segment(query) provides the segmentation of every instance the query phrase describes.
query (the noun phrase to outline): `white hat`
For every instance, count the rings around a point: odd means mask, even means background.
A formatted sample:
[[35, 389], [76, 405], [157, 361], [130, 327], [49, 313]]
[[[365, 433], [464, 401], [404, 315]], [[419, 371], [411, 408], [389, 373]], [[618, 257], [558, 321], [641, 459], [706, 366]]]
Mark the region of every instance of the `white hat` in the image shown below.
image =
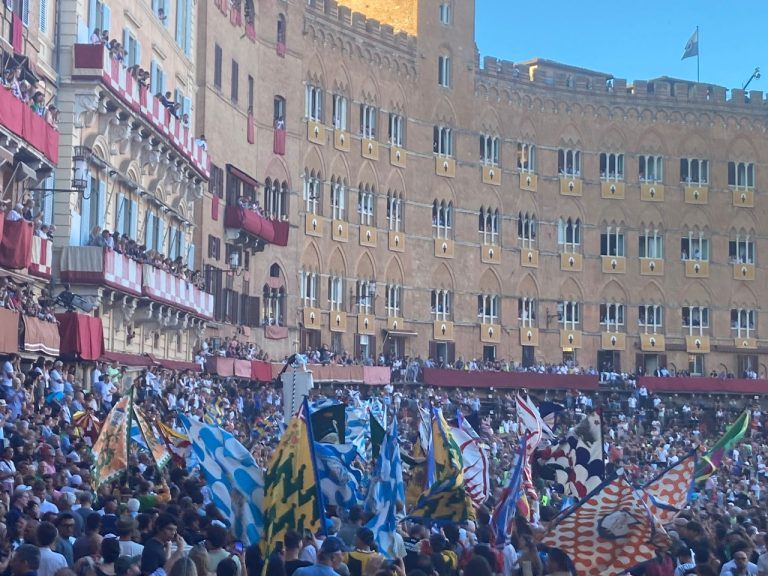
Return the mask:
[[138, 499], [134, 498], [130, 498], [127, 502], [127, 507], [128, 511], [133, 512], [138, 512], [138, 511], [140, 507], [140, 503]]
[[78, 486], [82, 485], [83, 481], [81, 476], [76, 474], [70, 477], [69, 482], [71, 486]]
[[24, 492], [31, 491], [32, 487], [28, 485], [22, 484], [15, 487], [15, 492]]

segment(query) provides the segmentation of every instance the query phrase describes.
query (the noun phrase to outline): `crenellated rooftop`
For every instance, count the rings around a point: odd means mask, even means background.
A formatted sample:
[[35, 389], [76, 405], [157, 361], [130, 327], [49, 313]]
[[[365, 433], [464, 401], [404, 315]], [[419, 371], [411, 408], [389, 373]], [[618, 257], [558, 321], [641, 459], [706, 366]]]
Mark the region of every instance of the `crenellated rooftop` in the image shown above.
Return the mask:
[[713, 106], [724, 105], [734, 111], [738, 110], [743, 113], [757, 113], [765, 111], [768, 101], [762, 91], [735, 89], [729, 90], [721, 86], [662, 76], [649, 80], [637, 80], [630, 84], [626, 79], [616, 78], [610, 74], [567, 65], [544, 59], [536, 59], [514, 62], [487, 56], [482, 59], [482, 68], [478, 68], [478, 80], [493, 79], [514, 84], [538, 86], [584, 94], [612, 96], [626, 100], [655, 99], [661, 104], [678, 104], [691, 103], [700, 106], [703, 101]]
[[[363, 2], [351, 2], [347, 0], [311, 0], [308, 5], [308, 12], [320, 14], [346, 28], [351, 32], [368, 36], [374, 42], [382, 42], [388, 46], [407, 52], [415, 53], [417, 42], [416, 36], [408, 33], [397, 21], [393, 22], [391, 18], [387, 17], [388, 22], [383, 21], [361, 12], [353, 10], [349, 4], [356, 7], [364, 6]], [[415, 33], [415, 23], [413, 29]]]

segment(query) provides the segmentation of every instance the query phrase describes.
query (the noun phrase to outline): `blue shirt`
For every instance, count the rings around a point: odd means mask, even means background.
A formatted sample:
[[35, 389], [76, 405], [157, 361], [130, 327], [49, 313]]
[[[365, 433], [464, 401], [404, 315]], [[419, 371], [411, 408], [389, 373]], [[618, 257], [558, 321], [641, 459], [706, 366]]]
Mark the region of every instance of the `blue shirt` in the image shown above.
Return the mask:
[[293, 576], [338, 576], [332, 567], [324, 564], [313, 564], [315, 565], [298, 568], [295, 572]]

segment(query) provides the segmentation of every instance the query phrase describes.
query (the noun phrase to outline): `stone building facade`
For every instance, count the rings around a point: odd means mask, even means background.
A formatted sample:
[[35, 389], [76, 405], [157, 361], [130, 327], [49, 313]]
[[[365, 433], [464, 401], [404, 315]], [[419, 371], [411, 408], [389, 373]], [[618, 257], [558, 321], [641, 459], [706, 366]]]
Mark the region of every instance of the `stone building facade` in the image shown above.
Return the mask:
[[[526, 363], [575, 361], [584, 366], [651, 372], [663, 365], [695, 373], [765, 371], [760, 305], [766, 279], [763, 254], [768, 247], [760, 222], [767, 216], [759, 191], [768, 184], [765, 172], [766, 105], [762, 94], [666, 78], [630, 83], [607, 74], [539, 59], [514, 63], [479, 57], [474, 42], [474, 2], [423, 0], [393, 14], [383, 3], [313, 0], [301, 2], [206, 4], [199, 28], [197, 120], [211, 144], [218, 197], [207, 192], [195, 237], [205, 265], [219, 268], [232, 302], [215, 327], [216, 335], [234, 335], [239, 323], [252, 326], [247, 335], [275, 357], [322, 344], [358, 357], [388, 354], [441, 358], [497, 358]], [[243, 194], [257, 199], [272, 231], [221, 217]], [[284, 247], [277, 229], [287, 220], [290, 229]]]

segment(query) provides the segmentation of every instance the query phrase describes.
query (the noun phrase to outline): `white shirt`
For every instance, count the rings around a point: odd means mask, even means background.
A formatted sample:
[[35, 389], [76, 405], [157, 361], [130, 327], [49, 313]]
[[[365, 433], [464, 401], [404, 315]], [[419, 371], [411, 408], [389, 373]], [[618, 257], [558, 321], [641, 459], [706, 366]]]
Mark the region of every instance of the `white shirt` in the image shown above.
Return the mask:
[[[731, 561], [724, 563], [721, 569], [720, 576], [730, 576], [735, 573], [736, 568], [736, 564], [735, 560], [729, 560]], [[758, 572], [757, 565], [751, 562], [747, 562], [747, 572], [749, 576], [756, 576]]]
[[132, 557], [140, 555], [143, 553], [143, 545], [137, 543], [132, 541], [122, 541], [122, 539], [119, 543], [121, 556], [128, 556]]
[[37, 576], [53, 576], [60, 568], [67, 568], [67, 563], [65, 557], [59, 553], [53, 552], [49, 547], [40, 547], [40, 565], [37, 571]]
[[13, 209], [7, 213], [6, 218], [7, 221], [19, 221], [23, 219], [23, 218], [22, 214], [21, 214], [14, 209]]

